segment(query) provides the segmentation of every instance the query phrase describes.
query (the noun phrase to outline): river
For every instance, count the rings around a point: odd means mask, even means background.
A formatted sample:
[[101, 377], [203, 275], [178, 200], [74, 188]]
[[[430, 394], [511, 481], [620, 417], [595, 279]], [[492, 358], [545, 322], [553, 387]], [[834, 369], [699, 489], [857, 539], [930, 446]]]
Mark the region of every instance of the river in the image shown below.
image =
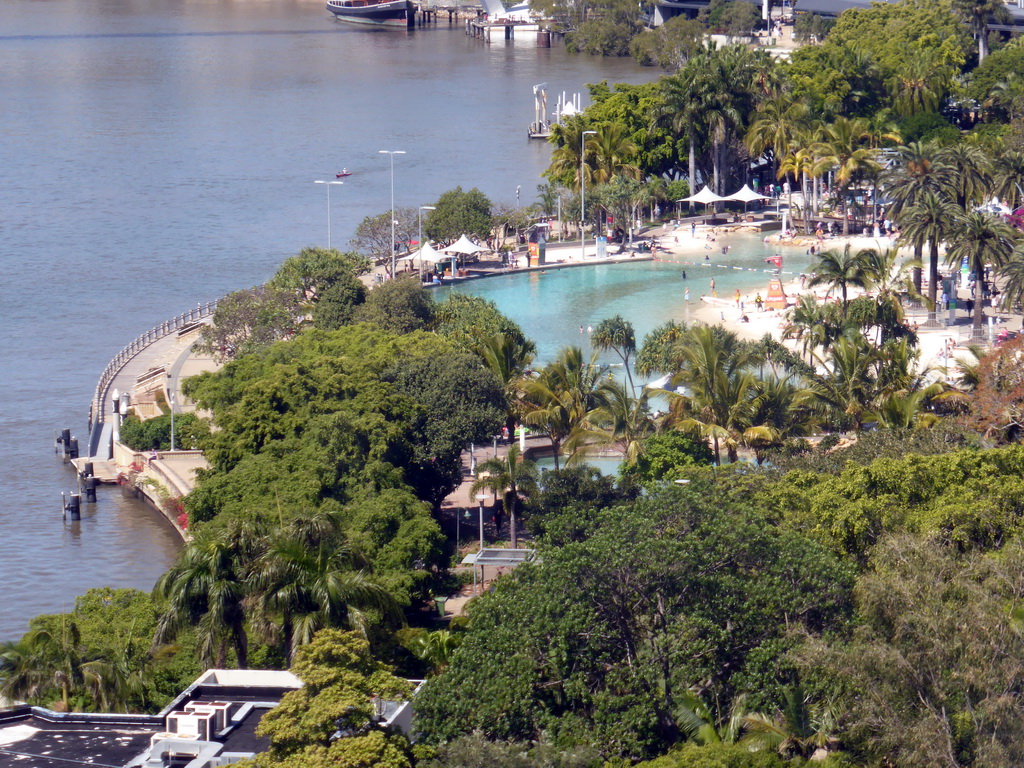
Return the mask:
[[520, 43], [487, 45], [446, 24], [413, 31], [359, 29], [334, 22], [319, 1], [257, 0], [4, 0], [0, 48], [0, 169], [1, 304], [5, 327], [0, 340], [0, 498], [0, 640], [17, 638], [32, 615], [72, 608], [76, 595], [100, 585], [148, 589], [171, 562], [181, 542], [157, 513], [107, 487], [78, 524], [62, 521], [59, 492], [72, 488], [73, 474], [54, 457], [52, 430], [68, 425], [84, 441], [88, 405], [97, 377], [112, 356], [139, 333], [195, 304], [264, 281], [282, 260], [307, 245], [325, 245], [328, 227], [324, 187], [312, 184], [345, 166], [355, 173], [331, 194], [334, 246], [344, 246], [361, 218], [384, 211], [390, 205], [390, 167], [379, 150], [405, 150], [394, 162], [395, 201], [400, 207], [430, 204], [446, 189], [479, 187], [496, 202], [531, 201], [551, 150], [524, 135], [533, 115], [532, 84], [546, 82], [550, 93], [584, 91], [588, 81], [645, 82], [658, 74], [628, 61], [568, 56], [559, 44], [547, 50]]

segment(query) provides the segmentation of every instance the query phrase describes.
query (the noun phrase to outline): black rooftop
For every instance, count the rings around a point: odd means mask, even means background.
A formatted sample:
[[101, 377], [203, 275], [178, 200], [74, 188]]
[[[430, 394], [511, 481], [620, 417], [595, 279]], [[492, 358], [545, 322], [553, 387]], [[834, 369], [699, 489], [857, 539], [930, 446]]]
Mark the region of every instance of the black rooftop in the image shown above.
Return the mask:
[[77, 765], [120, 768], [148, 747], [151, 735], [159, 730], [158, 726], [125, 724], [49, 722], [31, 714], [20, 717], [0, 720], [0, 768], [70, 768]]

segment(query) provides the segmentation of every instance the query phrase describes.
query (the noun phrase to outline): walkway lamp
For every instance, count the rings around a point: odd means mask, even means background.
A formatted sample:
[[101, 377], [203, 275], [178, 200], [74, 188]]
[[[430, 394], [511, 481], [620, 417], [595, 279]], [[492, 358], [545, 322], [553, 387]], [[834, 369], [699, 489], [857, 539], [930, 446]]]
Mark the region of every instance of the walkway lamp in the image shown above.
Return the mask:
[[585, 225], [586, 221], [585, 208], [585, 144], [587, 135], [596, 135], [597, 131], [593, 130], [586, 130], [581, 133], [581, 168], [580, 172], [581, 194], [581, 260], [585, 258]]
[[395, 227], [396, 223], [395, 218], [394, 193], [394, 157], [396, 154], [405, 155], [406, 151], [395, 151], [379, 150], [379, 154], [386, 154], [390, 155], [391, 165], [391, 171], [390, 175], [391, 183], [391, 279], [395, 279], [396, 274], [395, 239]]
[[314, 183], [319, 184], [325, 184], [327, 191], [327, 246], [330, 251], [331, 248], [331, 215], [330, 192], [331, 185], [341, 185], [344, 183], [340, 181], [314, 180]]

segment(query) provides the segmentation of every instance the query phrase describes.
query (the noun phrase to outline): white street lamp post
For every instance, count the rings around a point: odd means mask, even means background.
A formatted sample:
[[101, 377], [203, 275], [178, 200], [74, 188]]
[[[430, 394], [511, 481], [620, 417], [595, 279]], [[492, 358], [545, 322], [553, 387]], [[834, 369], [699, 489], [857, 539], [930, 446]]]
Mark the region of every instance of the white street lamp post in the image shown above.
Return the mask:
[[583, 131], [581, 135], [581, 168], [580, 172], [581, 190], [581, 259], [585, 259], [585, 225], [586, 221], [585, 208], [585, 144], [587, 135], [593, 135], [598, 132], [591, 130], [589, 131]]
[[394, 151], [380, 150], [379, 154], [386, 154], [390, 155], [391, 165], [391, 279], [395, 279], [396, 274], [395, 270], [396, 266], [395, 245], [395, 226], [394, 193], [394, 156], [397, 154], [405, 155], [406, 151]]
[[423, 282], [423, 270], [422, 251], [424, 246], [422, 232], [422, 213], [425, 209], [431, 211], [436, 210], [436, 206], [419, 206], [419, 230], [418, 234], [419, 256], [419, 274], [421, 286]]
[[330, 192], [331, 185], [342, 185], [344, 182], [339, 181], [315, 180], [314, 183], [319, 184], [325, 184], [327, 191], [327, 246], [330, 251], [332, 246], [331, 239], [331, 215]]
[[487, 495], [483, 493], [478, 493], [476, 497], [479, 507], [479, 543], [481, 553], [484, 546], [483, 519], [483, 505]]

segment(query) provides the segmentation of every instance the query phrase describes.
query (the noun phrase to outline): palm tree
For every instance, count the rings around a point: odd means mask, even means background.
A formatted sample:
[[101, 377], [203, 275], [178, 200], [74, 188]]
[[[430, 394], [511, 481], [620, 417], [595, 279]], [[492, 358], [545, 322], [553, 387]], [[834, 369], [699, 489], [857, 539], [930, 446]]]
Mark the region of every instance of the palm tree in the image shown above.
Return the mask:
[[994, 158], [992, 165], [992, 173], [993, 179], [992, 194], [1006, 201], [1012, 211], [1024, 202], [1022, 197], [1024, 186], [1024, 153], [1013, 150], [1008, 150], [1001, 153]]
[[1012, 227], [1000, 218], [986, 213], [972, 211], [959, 217], [955, 225], [951, 239], [952, 244], [947, 251], [947, 262], [951, 268], [958, 268], [964, 259], [976, 276], [974, 297], [973, 337], [978, 340], [983, 334], [982, 328], [984, 319], [983, 304], [984, 269], [990, 263], [996, 271], [1003, 267], [1013, 250], [1016, 233]]
[[518, 548], [517, 520], [516, 515], [519, 494], [524, 493], [528, 495], [536, 491], [538, 472], [534, 462], [521, 458], [518, 444], [514, 443], [509, 446], [507, 456], [490, 459], [477, 467], [478, 475], [471, 487], [471, 493], [475, 494], [485, 489], [496, 494], [501, 493], [503, 497], [503, 506], [509, 517], [512, 549]]
[[992, 19], [1000, 23], [1005, 23], [1010, 20], [1009, 14], [1002, 0], [954, 0], [953, 6], [963, 17], [970, 26], [978, 43], [978, 61], [979, 65], [984, 61], [988, 53], [989, 20]]
[[876, 367], [879, 353], [859, 334], [841, 336], [828, 351], [828, 356], [821, 361], [826, 373], [815, 375], [808, 384], [811, 398], [820, 410], [832, 415], [839, 426], [846, 422], [851, 422], [855, 430], [860, 431], [879, 394]]
[[[911, 222], [910, 209], [929, 193], [947, 196], [950, 173], [942, 158], [942, 152], [935, 142], [926, 143], [914, 142], [898, 150], [892, 167], [882, 176], [892, 203], [888, 214], [904, 231]], [[919, 231], [916, 238], [908, 238], [913, 246], [915, 260], [921, 261], [926, 238]], [[920, 272], [915, 272], [915, 288], [921, 292]]]
[[759, 157], [770, 151], [771, 155], [773, 177], [780, 177], [779, 159], [790, 154], [794, 136], [805, 126], [808, 112], [806, 105], [801, 101], [794, 100], [790, 95], [780, 95], [762, 102], [754, 116], [745, 138], [745, 143], [752, 156]]
[[697, 326], [688, 331], [687, 338], [680, 348], [683, 367], [672, 379], [673, 385], [685, 387], [686, 395], [673, 395], [666, 424], [690, 431], [695, 430], [711, 440], [717, 465], [721, 465], [721, 443], [725, 444], [729, 460], [734, 462], [745, 430], [750, 426], [749, 419], [754, 407], [752, 402], [757, 393], [755, 376], [746, 369], [752, 358], [734, 334], [721, 328]]
[[590, 130], [581, 118], [567, 120], [564, 124], [553, 126], [550, 142], [557, 146], [553, 151], [547, 175], [557, 179], [564, 179], [574, 187], [579, 188], [581, 181], [592, 182], [592, 170], [589, 164], [585, 162], [584, 130]]
[[[658, 85], [658, 96], [651, 114], [652, 127], [667, 127], [674, 133], [686, 136], [688, 144], [688, 176], [691, 194], [694, 190], [696, 182], [696, 144], [703, 140], [700, 104], [697, 98], [698, 83], [696, 66], [689, 63], [677, 74], [663, 77]], [[689, 211], [693, 212], [696, 204], [691, 202]]]
[[535, 354], [535, 344], [520, 335], [499, 333], [481, 340], [474, 350], [482, 359], [485, 365], [497, 378], [502, 385], [505, 397], [506, 425], [511, 435], [522, 412], [521, 394], [525, 376]]
[[600, 322], [595, 326], [591, 338], [591, 344], [595, 349], [615, 352], [622, 361], [631, 391], [635, 391], [630, 365], [630, 357], [636, 353], [636, 340], [633, 325], [619, 315], [615, 315]]
[[954, 145], [942, 148], [938, 153], [945, 170], [944, 188], [962, 211], [966, 211], [982, 200], [990, 185], [991, 165], [987, 156], [980, 148], [966, 142], [961, 142]]
[[570, 347], [563, 350], [557, 359], [543, 368], [537, 376], [525, 382], [523, 395], [526, 423], [545, 432], [551, 441], [557, 470], [563, 441], [581, 425], [591, 411], [599, 404], [596, 395], [601, 372], [594, 356], [588, 362], [584, 361], [582, 351], [577, 347]]
[[944, 241], [949, 231], [950, 225], [955, 219], [958, 208], [944, 196], [928, 190], [912, 205], [908, 208], [901, 234], [914, 242], [928, 242], [929, 252], [928, 325], [934, 325], [936, 317], [936, 304], [938, 296], [939, 243]]
[[879, 168], [879, 164], [875, 158], [877, 151], [863, 144], [870, 135], [870, 129], [866, 119], [838, 117], [835, 122], [825, 128], [823, 161], [836, 168], [835, 180], [840, 192], [841, 207], [843, 215], [843, 235], [849, 235], [849, 218], [847, 214], [850, 183], [866, 171]]
[[809, 757], [820, 749], [828, 750], [836, 747], [838, 743], [833, 735], [838, 725], [838, 718], [833, 705], [812, 705], [805, 696], [802, 686], [798, 683], [783, 690], [785, 703], [782, 709], [774, 716], [758, 713], [751, 713], [744, 718], [743, 724], [748, 732], [741, 741], [755, 749], [772, 748], [784, 757]]
[[999, 272], [1004, 281], [1002, 291], [1002, 304], [1005, 309], [1012, 310], [1024, 300], [1024, 242], [1019, 242], [1008, 260]]
[[786, 439], [808, 434], [817, 421], [813, 413], [813, 395], [810, 390], [798, 385], [796, 377], [792, 375], [783, 376], [771, 375], [759, 380], [757, 387], [757, 392], [749, 419], [750, 425], [743, 433], [743, 442], [753, 450], [759, 466], [764, 460], [764, 451], [780, 445]]
[[584, 454], [592, 447], [613, 447], [622, 457], [626, 466], [633, 466], [643, 451], [644, 440], [655, 432], [655, 423], [649, 411], [648, 396], [645, 390], [639, 397], [632, 396], [632, 386], [628, 389], [622, 382], [610, 381], [602, 384], [598, 391], [599, 405], [590, 414], [583, 425], [569, 437], [565, 447], [573, 454]]
[[326, 627], [345, 626], [366, 633], [365, 609], [374, 609], [387, 619], [400, 622], [401, 614], [393, 597], [384, 587], [376, 583], [369, 574], [369, 563], [345, 538], [340, 530], [340, 522], [327, 513], [291, 521], [268, 540], [266, 548], [256, 562], [251, 579], [258, 607], [258, 621], [266, 637], [271, 638], [280, 632], [285, 658], [291, 661], [297, 648], [309, 643], [317, 632]]
[[825, 350], [832, 340], [830, 336], [825, 307], [813, 296], [801, 294], [792, 308], [787, 311], [787, 323], [783, 331], [783, 339], [794, 339], [800, 341], [802, 346], [802, 353], [807, 355], [809, 364], [813, 361], [814, 351], [820, 346]]
[[54, 689], [59, 690], [61, 710], [69, 711], [71, 694], [85, 684], [87, 660], [83, 659], [80, 634], [75, 622], [62, 613], [59, 624], [55, 629], [35, 628], [28, 633], [20, 643], [8, 644], [0, 651], [0, 670], [4, 675], [0, 688], [0, 693], [12, 700], [37, 698]]
[[1024, 78], [1018, 73], [1011, 73], [1004, 79], [994, 84], [983, 104], [986, 109], [994, 111], [993, 117], [1011, 122], [1018, 120], [1024, 115]]
[[934, 390], [924, 390], [903, 394], [891, 394], [884, 398], [878, 408], [871, 413], [869, 419], [874, 420], [880, 427], [891, 430], [900, 430], [926, 428], [933, 426], [940, 420], [936, 414], [926, 412], [925, 408], [929, 400], [942, 389], [937, 383]]
[[724, 743], [733, 744], [739, 741], [743, 731], [747, 713], [745, 695], [739, 695], [734, 698], [728, 720], [720, 725], [706, 703], [695, 692], [687, 691], [680, 697], [680, 704], [675, 713], [675, 721], [688, 740], [702, 746]]
[[814, 274], [808, 283], [809, 287], [828, 285], [831, 290], [839, 288], [842, 299], [843, 315], [845, 318], [848, 302], [847, 293], [850, 286], [865, 288], [869, 285], [870, 276], [865, 269], [865, 260], [864, 251], [852, 252], [848, 243], [841, 252], [833, 250], [821, 252], [816, 261], [810, 268]]
[[155, 593], [167, 601], [165, 610], [160, 619], [154, 643], [163, 644], [188, 627], [196, 627], [200, 659], [207, 667], [227, 665], [227, 648], [233, 646], [238, 667], [247, 668], [248, 637], [246, 631], [245, 601], [249, 595], [248, 570], [259, 545], [258, 531], [245, 523], [238, 522], [226, 531], [201, 530], [185, 547], [172, 567], [160, 577], [154, 589]]
[[642, 173], [636, 163], [639, 147], [627, 134], [625, 126], [619, 123], [612, 123], [599, 126], [596, 134], [587, 141], [587, 148], [590, 154], [593, 169], [591, 178], [595, 184], [609, 183], [614, 177], [621, 176], [632, 179], [639, 179]]
[[936, 48], [924, 48], [917, 51], [904, 62], [902, 70], [895, 74], [888, 85], [897, 114], [905, 118], [919, 113], [936, 111], [948, 88], [954, 73]]

